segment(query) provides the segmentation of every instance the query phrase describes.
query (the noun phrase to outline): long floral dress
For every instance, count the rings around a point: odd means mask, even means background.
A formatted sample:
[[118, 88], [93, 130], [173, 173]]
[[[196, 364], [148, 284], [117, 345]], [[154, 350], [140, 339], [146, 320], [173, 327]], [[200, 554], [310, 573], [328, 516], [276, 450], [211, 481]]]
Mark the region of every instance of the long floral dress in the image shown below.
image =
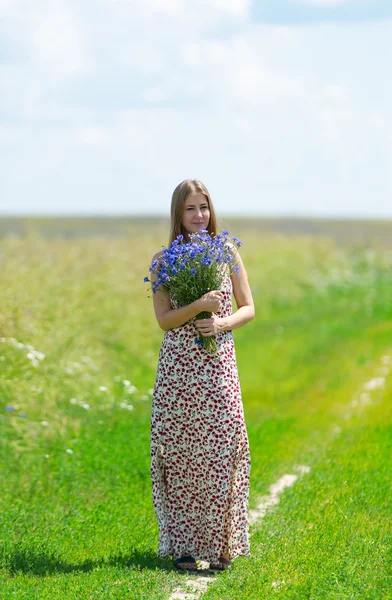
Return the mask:
[[[185, 555], [216, 564], [223, 553], [229, 553], [231, 560], [240, 555], [250, 555], [248, 514], [249, 480], [251, 461], [232, 330], [217, 333], [218, 354], [212, 355], [196, 342], [198, 331], [192, 319], [180, 327], [165, 331], [159, 355], [157, 371], [152, 400], [150, 451], [151, 464], [152, 496], [159, 527], [158, 557], [170, 555], [175, 559]], [[232, 279], [227, 276], [222, 287], [223, 299], [218, 317], [232, 315]], [[178, 307], [174, 299], [170, 298], [172, 308]]]

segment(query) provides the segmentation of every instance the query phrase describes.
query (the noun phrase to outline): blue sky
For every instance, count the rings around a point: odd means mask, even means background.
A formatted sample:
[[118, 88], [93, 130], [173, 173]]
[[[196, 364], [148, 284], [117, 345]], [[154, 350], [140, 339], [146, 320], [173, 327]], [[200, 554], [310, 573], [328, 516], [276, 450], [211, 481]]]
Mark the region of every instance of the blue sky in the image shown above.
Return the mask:
[[1, 32], [0, 43], [0, 157], [2, 169], [0, 184], [0, 215], [168, 214], [173, 190], [183, 178], [200, 178], [208, 187], [219, 215], [366, 217], [392, 218], [392, 84], [390, 74], [392, 62], [392, 2], [375, 0], [208, 0], [86, 0], [82, 3], [75, 0], [1, 0], [0, 5]]

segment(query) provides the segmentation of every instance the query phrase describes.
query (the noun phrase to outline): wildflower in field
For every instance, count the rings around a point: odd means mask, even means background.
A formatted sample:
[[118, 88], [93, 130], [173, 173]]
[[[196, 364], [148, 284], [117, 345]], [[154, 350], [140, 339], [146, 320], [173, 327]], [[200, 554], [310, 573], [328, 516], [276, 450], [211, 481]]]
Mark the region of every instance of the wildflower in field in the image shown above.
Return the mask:
[[384, 377], [380, 377], [378, 378], [374, 378], [370, 380], [364, 384], [364, 388], [368, 390], [376, 389], [384, 386], [385, 382], [385, 378]]
[[[229, 232], [225, 230], [214, 237], [210, 236], [206, 229], [201, 229], [198, 233], [190, 233], [190, 241], [185, 243], [181, 234], [171, 244], [169, 248], [163, 249], [160, 261], [154, 259], [149, 270], [158, 277], [152, 284], [153, 291], [155, 294], [158, 288], [175, 300], [179, 306], [185, 306], [196, 300], [209, 291], [221, 289], [225, 276], [239, 271], [233, 245], [229, 240]], [[212, 336], [204, 337], [199, 331], [199, 336], [195, 341], [214, 355], [218, 349], [216, 339]], [[211, 317], [212, 312], [204, 311], [195, 316], [197, 320]], [[242, 244], [238, 238], [232, 237], [232, 241], [237, 248]], [[143, 281], [151, 281], [146, 276]]]
[[137, 386], [132, 385], [130, 381], [126, 380], [123, 380], [123, 383], [127, 393], [132, 394], [138, 391], [139, 390], [135, 387]]
[[69, 454], [73, 454], [73, 450], [68, 448], [67, 447], [66, 452]]
[[42, 426], [47, 427], [48, 426], [48, 422], [46, 421], [42, 421], [41, 424]]
[[15, 411], [15, 408], [11, 405], [7, 405], [6, 407], [6, 411], [11, 412]]
[[45, 358], [45, 354], [35, 349], [32, 345], [19, 342], [13, 337], [9, 338], [2, 337], [0, 340], [2, 342], [8, 342], [15, 347], [20, 349], [24, 349], [28, 351], [26, 356], [31, 362], [32, 366], [36, 367], [39, 365], [39, 361], [43, 360]]
[[125, 401], [123, 401], [120, 403], [120, 407], [123, 408], [127, 409], [128, 410], [133, 410], [134, 408], [134, 406], [129, 404]]
[[80, 404], [80, 406], [87, 410], [90, 409], [90, 405], [88, 403], [84, 403], [84, 402]]
[[78, 404], [78, 400], [74, 398], [70, 398], [69, 402], [74, 405], [77, 404]]
[[26, 416], [28, 415], [24, 412], [21, 412], [19, 415], [19, 417], [24, 418], [28, 417]]
[[99, 389], [101, 391], [106, 391], [109, 389], [105, 386], [100, 386]]

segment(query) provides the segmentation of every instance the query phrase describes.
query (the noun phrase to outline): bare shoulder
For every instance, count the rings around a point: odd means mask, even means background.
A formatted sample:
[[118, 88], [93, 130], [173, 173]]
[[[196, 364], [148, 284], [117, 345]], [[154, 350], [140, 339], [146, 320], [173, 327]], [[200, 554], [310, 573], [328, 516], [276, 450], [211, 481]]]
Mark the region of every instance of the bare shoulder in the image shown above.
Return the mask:
[[229, 248], [231, 251], [235, 251], [238, 252], [238, 250], [236, 246], [231, 242], [227, 241], [226, 243]]
[[153, 258], [154, 260], [158, 259], [162, 256], [163, 252], [163, 250], [162, 250], [158, 251], [158, 252], [154, 254]]
[[163, 250], [161, 250], [154, 254], [154, 255], [151, 260], [151, 264], [155, 262], [155, 261], [159, 261], [161, 259], [163, 252]]

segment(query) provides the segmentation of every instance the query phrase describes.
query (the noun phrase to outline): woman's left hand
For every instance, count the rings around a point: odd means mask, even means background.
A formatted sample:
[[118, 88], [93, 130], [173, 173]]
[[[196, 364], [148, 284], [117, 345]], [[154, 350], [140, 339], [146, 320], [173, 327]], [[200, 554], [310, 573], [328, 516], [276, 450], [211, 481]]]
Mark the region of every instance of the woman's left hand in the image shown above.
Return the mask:
[[223, 319], [217, 316], [213, 313], [211, 317], [206, 319], [195, 319], [195, 325], [199, 332], [205, 337], [210, 336], [216, 336], [219, 331], [220, 333]]

